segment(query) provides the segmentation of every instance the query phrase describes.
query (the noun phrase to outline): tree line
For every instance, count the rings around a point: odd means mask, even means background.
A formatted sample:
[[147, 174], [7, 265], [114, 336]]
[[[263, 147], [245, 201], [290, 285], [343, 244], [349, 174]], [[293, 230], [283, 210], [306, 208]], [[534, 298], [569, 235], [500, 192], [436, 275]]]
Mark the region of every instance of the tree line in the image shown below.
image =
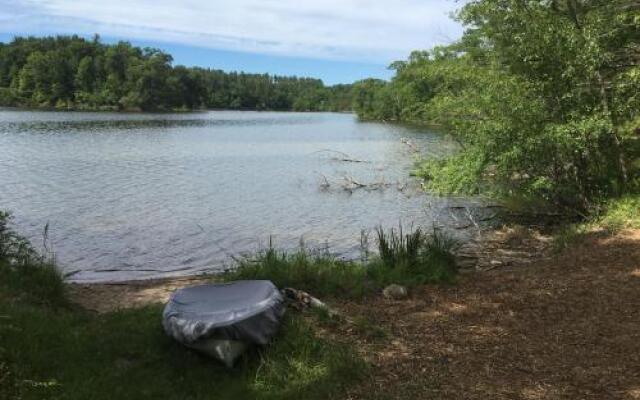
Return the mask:
[[102, 43], [97, 35], [91, 41], [77, 36], [35, 37], [17, 37], [9, 43], [0, 43], [0, 106], [14, 106], [90, 110], [187, 110], [203, 108], [214, 109], [317, 111], [345, 111], [351, 109], [351, 85], [326, 86], [318, 79], [232, 72], [195, 67], [173, 66], [171, 55], [155, 48], [140, 48], [123, 41], [111, 45]]
[[354, 90], [354, 108], [361, 119], [414, 122], [431, 125], [450, 134], [460, 145], [460, 151], [450, 158], [422, 163], [419, 170], [432, 190], [462, 193], [486, 193], [546, 201], [575, 210], [589, 210], [601, 200], [640, 190], [640, 3], [634, 0], [472, 0], [460, 9], [456, 17], [465, 27], [464, 37], [451, 45], [412, 53], [407, 60], [392, 63], [395, 75], [391, 82], [370, 79], [356, 83]]

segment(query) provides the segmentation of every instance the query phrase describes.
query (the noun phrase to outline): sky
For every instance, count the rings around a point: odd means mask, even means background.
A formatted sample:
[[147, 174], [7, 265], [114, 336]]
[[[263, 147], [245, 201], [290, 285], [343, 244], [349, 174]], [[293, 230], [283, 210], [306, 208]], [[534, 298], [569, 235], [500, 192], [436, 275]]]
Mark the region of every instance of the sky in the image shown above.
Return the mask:
[[7, 42], [15, 36], [27, 35], [76, 34], [89, 37], [98, 32], [106, 44], [126, 39], [135, 45], [157, 47], [173, 55], [175, 64], [260, 73], [317, 77], [329, 84], [348, 83], [368, 77], [389, 78], [393, 73], [386, 68], [393, 61], [406, 58], [412, 50], [429, 48], [439, 44], [448, 44], [460, 37], [463, 28], [450, 18], [450, 13], [462, 6], [458, 0], [205, 0], [0, 0], [0, 41]]

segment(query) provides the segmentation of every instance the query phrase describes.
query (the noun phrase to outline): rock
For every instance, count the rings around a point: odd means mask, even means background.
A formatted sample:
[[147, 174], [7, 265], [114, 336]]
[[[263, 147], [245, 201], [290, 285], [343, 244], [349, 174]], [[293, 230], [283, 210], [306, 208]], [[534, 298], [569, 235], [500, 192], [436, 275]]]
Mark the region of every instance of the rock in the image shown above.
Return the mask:
[[388, 299], [402, 299], [408, 297], [408, 292], [406, 287], [396, 284], [392, 284], [388, 286], [383, 290], [383, 296]]

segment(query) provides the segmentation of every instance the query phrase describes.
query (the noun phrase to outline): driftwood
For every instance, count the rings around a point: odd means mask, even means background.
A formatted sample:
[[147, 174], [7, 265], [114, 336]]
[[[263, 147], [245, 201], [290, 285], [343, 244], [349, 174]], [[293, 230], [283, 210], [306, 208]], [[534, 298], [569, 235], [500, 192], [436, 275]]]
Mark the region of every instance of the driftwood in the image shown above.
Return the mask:
[[280, 290], [288, 305], [300, 311], [307, 309], [324, 309], [331, 315], [339, 315], [336, 311], [331, 309], [322, 301], [301, 290], [288, 287]]
[[368, 185], [364, 184], [363, 184], [357, 181], [352, 177], [348, 176], [345, 175], [343, 178], [349, 184], [358, 187], [365, 187]]
[[403, 137], [403, 138], [400, 139], [400, 141], [409, 147], [412, 152], [416, 153], [420, 152], [420, 151], [417, 145], [409, 140], [409, 139]]
[[395, 187], [399, 192], [404, 193], [410, 185], [406, 182], [387, 182], [382, 176], [378, 181], [372, 182], [362, 182], [349, 175], [345, 175], [340, 178], [331, 178], [322, 173], [318, 172], [320, 176], [320, 181], [319, 185], [321, 190], [325, 191], [331, 189], [332, 186], [351, 193], [360, 189], [369, 191], [380, 190], [384, 190], [393, 187]]
[[393, 185], [385, 181], [383, 176], [378, 182], [366, 183], [362, 183], [354, 179], [353, 177], [345, 175], [342, 179], [346, 182], [342, 185], [343, 189], [351, 192], [358, 189], [373, 190], [383, 190]]
[[358, 159], [352, 157], [346, 153], [340, 151], [328, 149], [324, 149], [316, 152], [314, 153], [321, 153], [326, 152], [335, 154], [336, 155], [330, 158], [335, 161], [355, 163], [371, 163], [371, 161]]

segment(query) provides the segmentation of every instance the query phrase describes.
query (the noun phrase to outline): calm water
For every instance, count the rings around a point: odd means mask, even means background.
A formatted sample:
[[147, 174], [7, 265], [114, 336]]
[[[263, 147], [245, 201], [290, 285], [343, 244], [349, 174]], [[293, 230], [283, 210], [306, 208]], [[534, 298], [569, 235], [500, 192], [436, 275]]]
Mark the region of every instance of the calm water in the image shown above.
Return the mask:
[[[178, 114], [123, 114], [35, 112], [0, 110], [0, 208], [13, 211], [17, 230], [40, 244], [44, 225], [49, 221], [51, 241], [61, 267], [75, 281], [97, 281], [131, 279], [212, 271], [229, 265], [231, 257], [264, 247], [271, 236], [278, 247], [295, 248], [302, 238], [311, 247], [326, 247], [342, 257], [357, 257], [361, 230], [371, 230], [378, 225], [397, 226], [399, 221], [429, 227], [448, 201], [423, 195], [409, 176], [416, 152], [404, 142], [408, 140], [426, 156], [436, 156], [451, 151], [452, 145], [437, 134], [393, 125], [358, 122], [352, 114], [221, 112]], [[385, 182], [385, 189], [345, 191], [345, 176], [364, 184]], [[343, 162], [338, 151], [366, 163]]]

